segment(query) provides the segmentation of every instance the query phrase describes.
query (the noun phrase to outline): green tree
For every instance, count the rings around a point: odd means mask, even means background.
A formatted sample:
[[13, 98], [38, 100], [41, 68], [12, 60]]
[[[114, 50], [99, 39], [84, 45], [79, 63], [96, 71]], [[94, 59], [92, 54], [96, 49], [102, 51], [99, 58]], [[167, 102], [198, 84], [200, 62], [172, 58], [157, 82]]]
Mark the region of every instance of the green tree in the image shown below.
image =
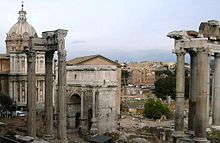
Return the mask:
[[167, 78], [162, 78], [158, 79], [155, 83], [155, 89], [156, 95], [157, 97], [162, 99], [164, 100], [169, 96], [171, 96], [174, 100], [176, 93], [175, 93], [176, 91], [176, 82], [175, 84], [176, 78], [172, 76], [171, 77], [169, 76], [165, 77]]
[[3, 110], [7, 110], [11, 111], [12, 109], [12, 104], [13, 104], [12, 100], [9, 96], [4, 94], [5, 93], [0, 93], [0, 99], [1, 109]]
[[160, 100], [152, 99], [148, 99], [145, 104], [144, 107], [144, 115], [149, 118], [157, 119], [161, 118], [162, 115], [164, 115], [168, 117], [171, 115], [171, 111], [167, 105], [162, 103]]
[[[156, 76], [159, 77], [157, 81], [155, 83], [155, 92], [157, 97], [162, 99], [164, 100], [169, 96], [171, 96], [172, 99], [175, 99], [176, 93], [176, 72], [172, 72], [167, 70], [163, 71], [160, 71], [156, 73]], [[186, 70], [185, 77], [185, 97], [188, 98], [189, 96], [189, 70]]]
[[121, 72], [122, 78], [122, 85], [128, 85], [128, 79], [130, 75], [129, 71], [125, 70], [122, 70], [122, 74]]

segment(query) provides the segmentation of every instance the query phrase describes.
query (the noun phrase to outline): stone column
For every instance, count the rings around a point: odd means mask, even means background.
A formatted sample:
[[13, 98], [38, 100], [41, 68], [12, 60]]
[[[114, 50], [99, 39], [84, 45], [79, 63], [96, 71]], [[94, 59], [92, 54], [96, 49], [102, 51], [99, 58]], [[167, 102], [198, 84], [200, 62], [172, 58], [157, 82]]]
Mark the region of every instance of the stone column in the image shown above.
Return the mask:
[[189, 134], [194, 135], [195, 127], [195, 119], [196, 103], [196, 97], [198, 93], [197, 83], [198, 77], [197, 78], [198, 70], [198, 62], [197, 53], [194, 51], [190, 51], [189, 53], [191, 58], [190, 61], [190, 89], [189, 100], [189, 104], [188, 121], [188, 130]]
[[95, 119], [95, 115], [96, 109], [95, 111], [96, 106], [95, 102], [96, 90], [94, 88], [93, 93], [93, 106], [92, 119]]
[[117, 86], [118, 86], [117, 89], [116, 104], [117, 109], [116, 107], [117, 115], [117, 119], [120, 118], [120, 110], [121, 96], [122, 94], [121, 89], [122, 91], [121, 83], [122, 85], [121, 80], [121, 71], [122, 71], [120, 67], [117, 67], [117, 83], [118, 81]]
[[198, 94], [196, 100], [196, 105], [195, 124], [195, 136], [194, 141], [199, 143], [206, 142], [206, 128], [207, 122], [206, 124], [207, 118], [207, 84], [208, 76], [207, 78], [208, 72], [208, 64], [209, 60], [208, 56], [208, 52], [203, 49], [198, 49], [197, 56], [198, 54], [198, 81], [197, 79], [198, 85]]
[[210, 62], [209, 58], [210, 60], [210, 56], [208, 53], [208, 59], [207, 74], [207, 116], [206, 127], [209, 127], [209, 121], [210, 107]]
[[97, 89], [95, 88], [92, 90], [93, 94], [93, 99], [92, 114], [92, 126], [90, 130], [90, 132], [92, 135], [96, 135], [97, 133], [97, 127], [96, 112], [96, 97]]
[[64, 37], [66, 36], [67, 32], [66, 30], [57, 30], [56, 33], [58, 44], [58, 86], [57, 103], [58, 103], [57, 107], [58, 117], [58, 121], [57, 136], [60, 143], [63, 143], [67, 141], [66, 134], [66, 51], [64, 50], [65, 48], [65, 42]]
[[53, 136], [53, 59], [54, 53], [53, 51], [49, 51], [45, 53], [45, 89], [46, 87], [45, 94], [45, 120], [46, 136]]
[[84, 91], [82, 89], [81, 94], [81, 118], [85, 117], [84, 116]]
[[184, 134], [184, 100], [185, 82], [185, 68], [184, 70], [185, 64], [185, 52], [182, 50], [178, 50], [177, 52], [176, 50], [177, 59], [177, 63], [176, 80], [176, 102], [175, 117], [174, 121], [175, 123], [174, 128], [174, 132], [173, 136], [175, 141], [175, 138], [182, 137]]
[[27, 129], [27, 135], [29, 136], [36, 137], [36, 83], [35, 66], [35, 61], [36, 55], [35, 51], [31, 49], [27, 53], [28, 66], [27, 73], [27, 77], [28, 88], [27, 90], [28, 96], [27, 98], [28, 114], [27, 118], [28, 118], [27, 124], [28, 122]]
[[214, 88], [213, 86], [214, 90], [213, 101], [213, 107], [212, 120], [212, 124], [213, 128], [215, 126], [219, 126], [220, 128], [220, 103], [219, 105], [220, 101], [220, 55], [219, 53], [215, 53], [215, 66], [214, 73], [215, 71], [214, 76]]
[[81, 132], [83, 135], [86, 131], [86, 129], [85, 120], [86, 120], [84, 114], [84, 100], [85, 92], [83, 88], [81, 91], [81, 109], [80, 122], [81, 120], [80, 125]]

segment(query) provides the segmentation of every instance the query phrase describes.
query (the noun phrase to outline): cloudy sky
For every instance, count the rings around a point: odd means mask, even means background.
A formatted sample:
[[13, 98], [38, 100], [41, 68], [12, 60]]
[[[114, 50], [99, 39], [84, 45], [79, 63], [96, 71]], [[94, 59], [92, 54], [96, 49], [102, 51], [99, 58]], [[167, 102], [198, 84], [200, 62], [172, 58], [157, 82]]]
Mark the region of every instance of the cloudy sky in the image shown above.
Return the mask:
[[[190, 29], [198, 30], [200, 22], [215, 19], [220, 21], [220, 16], [219, 12], [220, 8], [220, 0], [24, 0], [24, 8], [27, 12], [28, 22], [34, 26], [39, 37], [43, 31], [54, 30], [60, 28], [69, 30], [66, 40], [66, 47], [68, 54], [68, 59], [74, 58], [80, 56], [95, 54], [101, 54], [113, 60], [117, 60], [125, 62], [134, 61], [142, 61], [146, 60], [155, 61], [175, 61], [175, 56], [171, 52], [173, 45], [173, 40], [166, 37], [167, 33], [174, 30]], [[11, 26], [17, 22], [18, 12], [21, 8], [21, 0], [1, 0], [0, 9], [1, 9], [0, 20], [0, 53], [5, 52], [5, 37]]]

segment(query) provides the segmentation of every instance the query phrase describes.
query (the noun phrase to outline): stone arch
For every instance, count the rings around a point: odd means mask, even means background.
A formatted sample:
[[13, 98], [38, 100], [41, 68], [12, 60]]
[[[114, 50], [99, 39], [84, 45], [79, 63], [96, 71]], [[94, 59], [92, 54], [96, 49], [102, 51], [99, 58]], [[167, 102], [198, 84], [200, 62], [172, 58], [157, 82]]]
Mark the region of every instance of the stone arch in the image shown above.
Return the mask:
[[81, 98], [81, 89], [79, 89], [71, 87], [67, 87], [67, 95], [66, 99], [67, 103], [69, 103], [72, 96], [75, 95], [75, 94], [80, 96]]
[[80, 104], [81, 100], [80, 102], [81, 98], [79, 94], [73, 94], [70, 98], [70, 103], [75, 104]]
[[68, 108], [67, 113], [68, 116], [66, 117], [68, 117], [67, 122], [67, 127], [72, 129], [77, 128], [79, 127], [80, 123], [80, 118], [81, 114], [80, 116], [81, 110], [81, 98], [79, 94], [75, 93], [73, 94], [69, 97], [69, 99], [67, 107]]

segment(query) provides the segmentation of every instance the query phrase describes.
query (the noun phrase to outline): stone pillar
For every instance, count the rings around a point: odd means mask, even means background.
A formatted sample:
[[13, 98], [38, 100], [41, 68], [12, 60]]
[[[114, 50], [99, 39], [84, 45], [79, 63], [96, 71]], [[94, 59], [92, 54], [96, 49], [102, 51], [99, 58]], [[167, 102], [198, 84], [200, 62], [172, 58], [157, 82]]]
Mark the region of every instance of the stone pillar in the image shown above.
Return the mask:
[[197, 53], [193, 51], [188, 52], [190, 53], [190, 58], [191, 56], [190, 63], [190, 89], [189, 100], [189, 104], [188, 121], [188, 130], [189, 134], [194, 135], [195, 127], [195, 119], [196, 103], [196, 97], [198, 93], [197, 83], [198, 77], [197, 78], [198, 70], [198, 62]]
[[174, 134], [174, 138], [177, 137], [182, 137], [184, 134], [184, 100], [185, 82], [185, 68], [184, 70], [185, 64], [185, 52], [183, 51], [176, 51], [177, 59], [177, 63], [176, 80], [176, 102], [175, 117]]
[[207, 78], [208, 72], [208, 63], [209, 61], [208, 56], [208, 52], [203, 49], [198, 49], [197, 56], [198, 54], [198, 81], [197, 79], [198, 85], [198, 94], [196, 100], [196, 107], [195, 126], [195, 136], [194, 141], [199, 143], [206, 142], [206, 137], [207, 113], [207, 84], [208, 76]]
[[81, 94], [81, 118], [85, 117], [84, 116], [84, 91], [82, 89]]
[[214, 90], [213, 101], [213, 106], [212, 121], [212, 126], [220, 126], [220, 103], [219, 105], [220, 101], [220, 55], [219, 53], [215, 53], [215, 66], [214, 73], [215, 71], [214, 76], [214, 88], [213, 86]]
[[93, 93], [93, 106], [92, 119], [95, 119], [95, 117], [96, 109], [95, 111], [96, 107], [95, 101], [96, 95], [96, 90], [94, 88]]
[[46, 136], [53, 136], [53, 60], [54, 52], [52, 51], [47, 51], [45, 55], [45, 89], [46, 87], [45, 94], [45, 120]]
[[65, 48], [65, 42], [64, 37], [66, 36], [67, 32], [66, 30], [57, 30], [56, 33], [58, 44], [58, 86], [57, 103], [58, 121], [57, 136], [60, 143], [62, 143], [67, 142], [66, 133], [66, 51], [64, 50]]
[[117, 114], [117, 118], [120, 118], [120, 108], [121, 104], [120, 106], [121, 100], [122, 91], [121, 93], [122, 88], [121, 85], [122, 84], [121, 81], [121, 77], [122, 71], [120, 67], [117, 67], [117, 83], [118, 81], [117, 86], [118, 86], [117, 89], [116, 104], [117, 109], [116, 107]]
[[86, 131], [85, 120], [86, 120], [84, 116], [84, 96], [85, 92], [82, 88], [81, 93], [81, 109], [80, 122], [81, 120], [80, 125], [81, 132], [83, 135]]
[[209, 121], [210, 107], [210, 62], [209, 58], [210, 60], [210, 56], [208, 53], [208, 59], [207, 74], [207, 116], [206, 127], [209, 127]]
[[96, 95], [97, 91], [98, 90], [94, 89], [92, 91], [92, 124], [91, 131], [93, 135], [97, 134], [97, 127], [96, 112], [96, 101], [95, 103], [96, 99]]
[[27, 135], [29, 136], [36, 137], [36, 83], [35, 66], [35, 62], [36, 54], [34, 50], [30, 49], [27, 53], [28, 66], [27, 73], [27, 77], [28, 87], [27, 91], [28, 95], [27, 100], [28, 111], [27, 122], [28, 123], [27, 128]]

